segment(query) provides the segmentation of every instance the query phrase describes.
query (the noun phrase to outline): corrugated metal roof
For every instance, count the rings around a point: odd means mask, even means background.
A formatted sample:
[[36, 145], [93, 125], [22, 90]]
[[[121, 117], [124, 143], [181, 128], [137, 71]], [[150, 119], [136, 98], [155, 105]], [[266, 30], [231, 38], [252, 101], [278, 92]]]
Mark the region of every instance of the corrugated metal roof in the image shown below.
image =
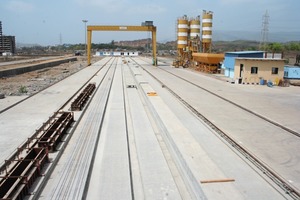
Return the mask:
[[284, 61], [284, 59], [270, 58], [248, 58], [244, 57], [246, 58], [242, 57], [237, 57], [234, 59], [241, 60], [254, 60], [269, 61]]
[[293, 68], [300, 68], [300, 66], [289, 65], [285, 65], [284, 67]]
[[227, 55], [227, 53], [230, 54], [253, 54], [260, 53], [264, 53], [264, 51], [238, 51], [236, 52], [226, 52]]

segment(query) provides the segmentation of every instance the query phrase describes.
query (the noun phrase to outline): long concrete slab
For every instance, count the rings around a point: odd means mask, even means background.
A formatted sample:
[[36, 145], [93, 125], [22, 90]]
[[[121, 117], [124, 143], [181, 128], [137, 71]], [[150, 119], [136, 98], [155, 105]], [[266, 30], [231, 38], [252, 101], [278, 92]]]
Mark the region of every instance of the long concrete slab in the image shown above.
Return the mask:
[[[85, 115], [75, 118], [77, 125], [70, 139], [61, 156], [56, 165], [51, 175], [44, 188], [46, 188], [41, 192], [39, 199], [59, 199], [63, 197], [65, 199], [82, 199], [86, 192], [89, 176], [94, 158], [95, 146], [97, 145], [99, 136], [100, 128], [103, 120], [107, 99], [107, 94], [108, 94], [111, 81], [108, 77], [104, 78], [108, 69], [109, 62], [108, 65], [104, 66], [91, 81], [96, 83], [96, 91], [88, 107], [87, 106], [85, 111], [81, 111], [75, 112], [75, 116], [82, 114], [82, 112], [86, 113]], [[99, 62], [92, 65], [101, 65]], [[112, 74], [112, 71], [107, 73]]]
[[[147, 80], [157, 91], [158, 96], [149, 98], [167, 129], [169, 137], [172, 138], [173, 146], [180, 152], [186, 163], [186, 171], [190, 171], [201, 187], [207, 199], [284, 199], [283, 195], [279, 193], [261, 177], [261, 173], [256, 173], [249, 165], [229, 148], [206, 126], [200, 121], [169, 93], [158, 83], [148, 76]], [[227, 180], [229, 179], [233, 180], [232, 182], [222, 183], [222, 182], [211, 184], [200, 184], [200, 181], [211, 180]], [[141, 71], [142, 75], [147, 77], [146, 73]], [[172, 76], [171, 81], [176, 82]], [[160, 71], [154, 68], [152, 70]]]
[[121, 59], [119, 59], [117, 65], [114, 77], [112, 81], [112, 89], [109, 98], [101, 132], [99, 143], [95, 157], [95, 161], [93, 165], [93, 170], [91, 174], [90, 187], [87, 194], [87, 199], [132, 199], [133, 195], [131, 189], [130, 165], [128, 151], [126, 120], [124, 104], [123, 86], [122, 82], [121, 65]]
[[[261, 160], [282, 176], [289, 182], [300, 190], [300, 179], [298, 171], [300, 158], [295, 152], [300, 152], [300, 139], [297, 137], [257, 118], [246, 112], [242, 111], [222, 100], [216, 98], [210, 95], [206, 92], [178, 78], [175, 82], [173, 76], [157, 68], [147, 67], [151, 72], [179, 95], [207, 118], [232, 137], [244, 147], [252, 152]], [[270, 107], [270, 113], [263, 109], [259, 112], [271, 117], [275, 118], [277, 111], [284, 113], [284, 109], [280, 109], [280, 103], [284, 100], [285, 104], [284, 108], [290, 106], [286, 113], [278, 121], [284, 124], [290, 119], [291, 128], [298, 130], [297, 120], [299, 113], [294, 110], [299, 110], [299, 95], [294, 92], [289, 93], [283, 88], [278, 88], [269, 92], [269, 87], [232, 85], [203, 75], [184, 70], [179, 70], [166, 65], [163, 68], [173, 72], [179, 76], [198, 83], [201, 82], [203, 87], [211, 88], [214, 91], [230, 91], [233, 95], [232, 100], [239, 99], [245, 99], [246, 103], [240, 103], [244, 105], [250, 104], [249, 109], [253, 108], [258, 103], [254, 100], [260, 98], [261, 105], [274, 104], [279, 107]], [[249, 96], [249, 91], [257, 97], [251, 101], [247, 100]], [[255, 94], [254, 87], [258, 87], [259, 94]], [[300, 89], [290, 87], [296, 91]], [[269, 99], [273, 99], [271, 103]], [[234, 89], [237, 87], [236, 92]]]
[[[143, 96], [140, 95], [139, 90], [142, 90], [140, 85], [136, 88], [128, 88], [127, 86], [125, 92], [127, 93], [128, 103], [128, 110], [131, 113], [128, 113], [131, 118], [133, 135], [135, 143], [136, 152], [137, 156], [137, 161], [135, 161], [139, 163], [139, 171], [141, 180], [141, 184], [143, 189], [143, 196], [136, 199], [163, 199], [167, 198], [174, 199], [181, 199], [185, 196], [187, 192], [182, 192], [180, 193], [176, 182], [175, 181], [175, 176], [171, 173], [170, 168], [166, 160], [167, 159], [159, 142], [159, 134], [153, 128], [147, 112], [147, 104], [143, 100]], [[186, 190], [183, 186], [181, 190]], [[131, 70], [135, 67], [130, 66]], [[139, 183], [133, 183], [134, 186]], [[187, 198], [191, 198], [190, 196], [186, 196]]]

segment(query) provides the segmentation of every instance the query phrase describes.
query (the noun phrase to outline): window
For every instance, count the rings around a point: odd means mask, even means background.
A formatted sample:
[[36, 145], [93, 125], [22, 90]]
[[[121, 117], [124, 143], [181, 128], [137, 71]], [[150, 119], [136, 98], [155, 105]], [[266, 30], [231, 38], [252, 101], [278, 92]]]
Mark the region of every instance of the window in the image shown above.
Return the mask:
[[257, 74], [258, 72], [258, 67], [251, 67], [251, 74]]
[[284, 77], [288, 77], [288, 71], [285, 71], [284, 73]]
[[276, 67], [272, 67], [272, 74], [278, 74], [278, 68]]

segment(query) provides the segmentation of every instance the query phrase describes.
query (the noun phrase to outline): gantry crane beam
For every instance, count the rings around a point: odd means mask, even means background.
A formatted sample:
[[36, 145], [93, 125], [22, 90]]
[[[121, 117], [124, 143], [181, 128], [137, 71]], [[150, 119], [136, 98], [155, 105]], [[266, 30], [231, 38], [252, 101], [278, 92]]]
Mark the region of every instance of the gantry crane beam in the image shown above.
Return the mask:
[[91, 26], [87, 26], [87, 53], [88, 65], [92, 64], [91, 63], [91, 47], [92, 35], [92, 31], [144, 31], [148, 32], [151, 31], [152, 33], [152, 45], [153, 61], [153, 65], [157, 66], [157, 59], [156, 54], [157, 50], [156, 45], [156, 27], [154, 26], [95, 26], [89, 25]]

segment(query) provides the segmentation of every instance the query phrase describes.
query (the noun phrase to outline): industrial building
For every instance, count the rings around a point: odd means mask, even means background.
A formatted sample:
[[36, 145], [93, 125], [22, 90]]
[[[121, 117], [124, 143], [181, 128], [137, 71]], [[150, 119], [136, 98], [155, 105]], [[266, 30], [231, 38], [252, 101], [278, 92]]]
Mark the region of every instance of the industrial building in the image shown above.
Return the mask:
[[225, 76], [232, 78], [235, 82], [246, 84], [263, 84], [268, 81], [278, 85], [283, 78], [284, 70], [284, 60], [277, 58], [264, 58], [265, 55], [263, 51], [244, 51], [240, 52], [229, 52], [225, 53], [225, 58], [224, 63], [222, 66]]
[[240, 52], [229, 52], [225, 53], [225, 57], [224, 62], [222, 66], [222, 68], [224, 71], [225, 76], [227, 76], [231, 78], [234, 78], [234, 73], [235, 59], [240, 57], [247, 58], [263, 58], [263, 51], [244, 51]]
[[[212, 37], [212, 26], [213, 12], [209, 11], [203, 11], [202, 18], [202, 26], [201, 28], [200, 16], [189, 18], [186, 16], [181, 17], [177, 19], [177, 49], [178, 55], [177, 59], [173, 62], [173, 66], [177, 67], [182, 66], [185, 68], [190, 66], [195, 68], [197, 70], [206, 72], [211, 73], [218, 73], [219, 71], [220, 62], [224, 59], [224, 54], [211, 53]], [[202, 30], [199, 29], [202, 28]]]
[[16, 53], [16, 49], [15, 36], [3, 36], [1, 37], [0, 38], [0, 52], [3, 53], [8, 52], [14, 54]]
[[0, 56], [4, 53], [10, 53], [14, 54], [16, 53], [16, 49], [15, 36], [7, 36], [3, 35], [2, 30], [2, 23], [0, 20]]

